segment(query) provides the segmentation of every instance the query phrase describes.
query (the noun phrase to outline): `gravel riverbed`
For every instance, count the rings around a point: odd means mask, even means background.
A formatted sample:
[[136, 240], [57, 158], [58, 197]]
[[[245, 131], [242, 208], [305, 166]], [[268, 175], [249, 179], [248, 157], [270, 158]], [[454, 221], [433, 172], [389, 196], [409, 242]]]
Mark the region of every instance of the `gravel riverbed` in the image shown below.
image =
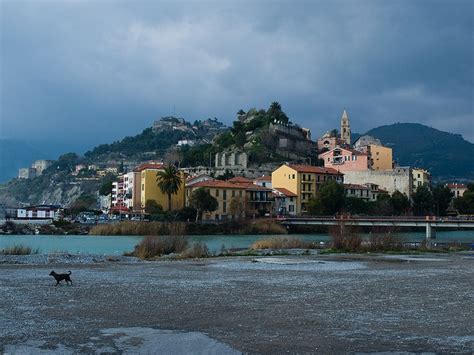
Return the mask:
[[[446, 255], [420, 256], [317, 255], [303, 256], [253, 257], [225, 257], [194, 260], [143, 262], [124, 257], [112, 259], [89, 256], [57, 256], [55, 260], [36, 256], [0, 258], [0, 351], [7, 354], [28, 353], [207, 353], [221, 354], [248, 353], [362, 353], [383, 352], [472, 353], [474, 349], [474, 313], [472, 309], [474, 294], [474, 258], [472, 252]], [[53, 269], [57, 272], [72, 271], [73, 286], [54, 286], [54, 279], [47, 274]]]

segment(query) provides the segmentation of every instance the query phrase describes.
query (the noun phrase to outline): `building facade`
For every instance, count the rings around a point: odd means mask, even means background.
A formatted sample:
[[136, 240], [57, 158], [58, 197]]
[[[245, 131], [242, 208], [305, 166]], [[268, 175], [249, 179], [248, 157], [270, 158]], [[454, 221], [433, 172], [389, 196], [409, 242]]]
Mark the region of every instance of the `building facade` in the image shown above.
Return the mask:
[[19, 169], [18, 178], [21, 179], [32, 179], [36, 177], [36, 169], [34, 168], [21, 168]]
[[412, 168], [413, 191], [417, 191], [416, 190], [419, 186], [426, 185], [430, 188], [431, 186], [431, 175], [427, 170], [419, 168]]
[[454, 194], [454, 198], [462, 197], [467, 189], [467, 187], [465, 184], [459, 183], [449, 183], [444, 186], [447, 186]]
[[360, 152], [349, 148], [336, 147], [336, 148], [318, 155], [318, 158], [323, 160], [325, 168], [332, 168], [336, 170], [341, 172], [352, 171], [364, 171], [369, 169], [369, 158], [367, 153]]
[[375, 184], [392, 195], [397, 190], [404, 194], [410, 199], [413, 191], [412, 173], [410, 168], [400, 167], [390, 170], [386, 170], [346, 171], [344, 174], [344, 182], [350, 184], [355, 184], [362, 185], [368, 183]]
[[[135, 171], [140, 173], [140, 205], [143, 212], [145, 210], [147, 200], [152, 200], [162, 207], [164, 211], [168, 211], [168, 196], [162, 192], [158, 186], [157, 179], [157, 173], [164, 170], [164, 165], [160, 163], [146, 163], [148, 164], [143, 164], [136, 168]], [[185, 205], [185, 185], [186, 177], [184, 172], [180, 171], [182, 181], [177, 193], [171, 195], [171, 210], [181, 210]]]
[[286, 216], [284, 215], [292, 216], [296, 216], [297, 196], [296, 194], [284, 188], [273, 188], [274, 202], [274, 210], [273, 215]]
[[283, 188], [295, 194], [297, 199], [296, 210], [296, 214], [298, 215], [307, 211], [307, 204], [311, 198], [314, 198], [322, 185], [327, 181], [333, 180], [339, 183], [343, 183], [343, 174], [332, 168], [320, 167], [301, 165], [282, 165], [272, 173], [272, 188], [275, 189]]
[[141, 176], [140, 172], [136, 171], [132, 171], [123, 175], [123, 180], [124, 206], [128, 208], [133, 211], [137, 212], [141, 210], [141, 193], [140, 189], [141, 185]]

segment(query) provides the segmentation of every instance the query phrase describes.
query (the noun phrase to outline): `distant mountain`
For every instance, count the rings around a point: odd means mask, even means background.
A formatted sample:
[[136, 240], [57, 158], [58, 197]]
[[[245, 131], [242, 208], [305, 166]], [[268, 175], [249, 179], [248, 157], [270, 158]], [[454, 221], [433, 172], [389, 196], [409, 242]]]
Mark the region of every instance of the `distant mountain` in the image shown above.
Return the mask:
[[383, 144], [392, 148], [394, 157], [400, 166], [409, 166], [425, 168], [431, 171], [433, 178], [438, 181], [459, 179], [464, 180], [474, 180], [474, 144], [467, 141], [460, 135], [441, 131], [421, 124], [413, 123], [396, 123], [391, 125], [382, 126], [369, 130], [366, 134], [372, 136], [381, 140]]

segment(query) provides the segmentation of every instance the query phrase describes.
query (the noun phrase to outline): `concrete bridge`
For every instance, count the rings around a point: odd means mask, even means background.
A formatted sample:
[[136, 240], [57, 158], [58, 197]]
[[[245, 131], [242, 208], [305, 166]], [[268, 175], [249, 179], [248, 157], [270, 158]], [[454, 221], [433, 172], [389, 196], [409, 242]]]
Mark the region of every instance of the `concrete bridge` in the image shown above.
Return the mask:
[[436, 217], [432, 216], [420, 217], [396, 217], [398, 216], [382, 217], [373, 216], [367, 217], [358, 217], [347, 215], [339, 216], [304, 217], [292, 218], [286, 218], [280, 219], [282, 225], [288, 226], [291, 225], [322, 225], [367, 226], [396, 227], [423, 227], [426, 231], [426, 239], [429, 240], [436, 237], [436, 228], [452, 228], [456, 229], [463, 228], [474, 228], [474, 219], [459, 218], [453, 217]]

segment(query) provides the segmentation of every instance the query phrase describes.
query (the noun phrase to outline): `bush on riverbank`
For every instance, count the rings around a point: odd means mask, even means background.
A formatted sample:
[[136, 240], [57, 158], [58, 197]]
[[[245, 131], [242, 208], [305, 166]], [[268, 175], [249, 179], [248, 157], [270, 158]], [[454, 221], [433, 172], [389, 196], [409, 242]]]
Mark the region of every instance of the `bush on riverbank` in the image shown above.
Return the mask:
[[30, 247], [25, 246], [21, 245], [16, 245], [14, 246], [5, 248], [0, 250], [0, 255], [24, 255], [39, 254], [39, 249], [33, 249]]
[[210, 253], [208, 248], [206, 244], [201, 242], [194, 242], [192, 246], [182, 253], [182, 258], [202, 258], [209, 257]]
[[167, 255], [173, 253], [180, 253], [186, 250], [188, 243], [187, 238], [181, 235], [171, 235], [167, 236], [147, 236], [137, 245], [132, 253], [127, 255], [135, 256], [141, 259], [149, 259], [154, 257], [158, 257], [163, 255]]
[[271, 238], [259, 240], [253, 243], [250, 248], [255, 250], [256, 249], [314, 249], [320, 246], [314, 242], [304, 241], [299, 238], [293, 237], [274, 237]]
[[92, 227], [89, 234], [94, 235], [201, 235], [205, 234], [216, 235], [223, 235], [228, 234], [232, 235], [245, 234], [287, 234], [287, 230], [276, 221], [267, 219], [249, 221], [245, 220], [241, 221], [231, 221], [224, 223], [213, 224], [209, 223], [162, 222], [150, 222], [126, 221], [118, 223], [97, 225]]

